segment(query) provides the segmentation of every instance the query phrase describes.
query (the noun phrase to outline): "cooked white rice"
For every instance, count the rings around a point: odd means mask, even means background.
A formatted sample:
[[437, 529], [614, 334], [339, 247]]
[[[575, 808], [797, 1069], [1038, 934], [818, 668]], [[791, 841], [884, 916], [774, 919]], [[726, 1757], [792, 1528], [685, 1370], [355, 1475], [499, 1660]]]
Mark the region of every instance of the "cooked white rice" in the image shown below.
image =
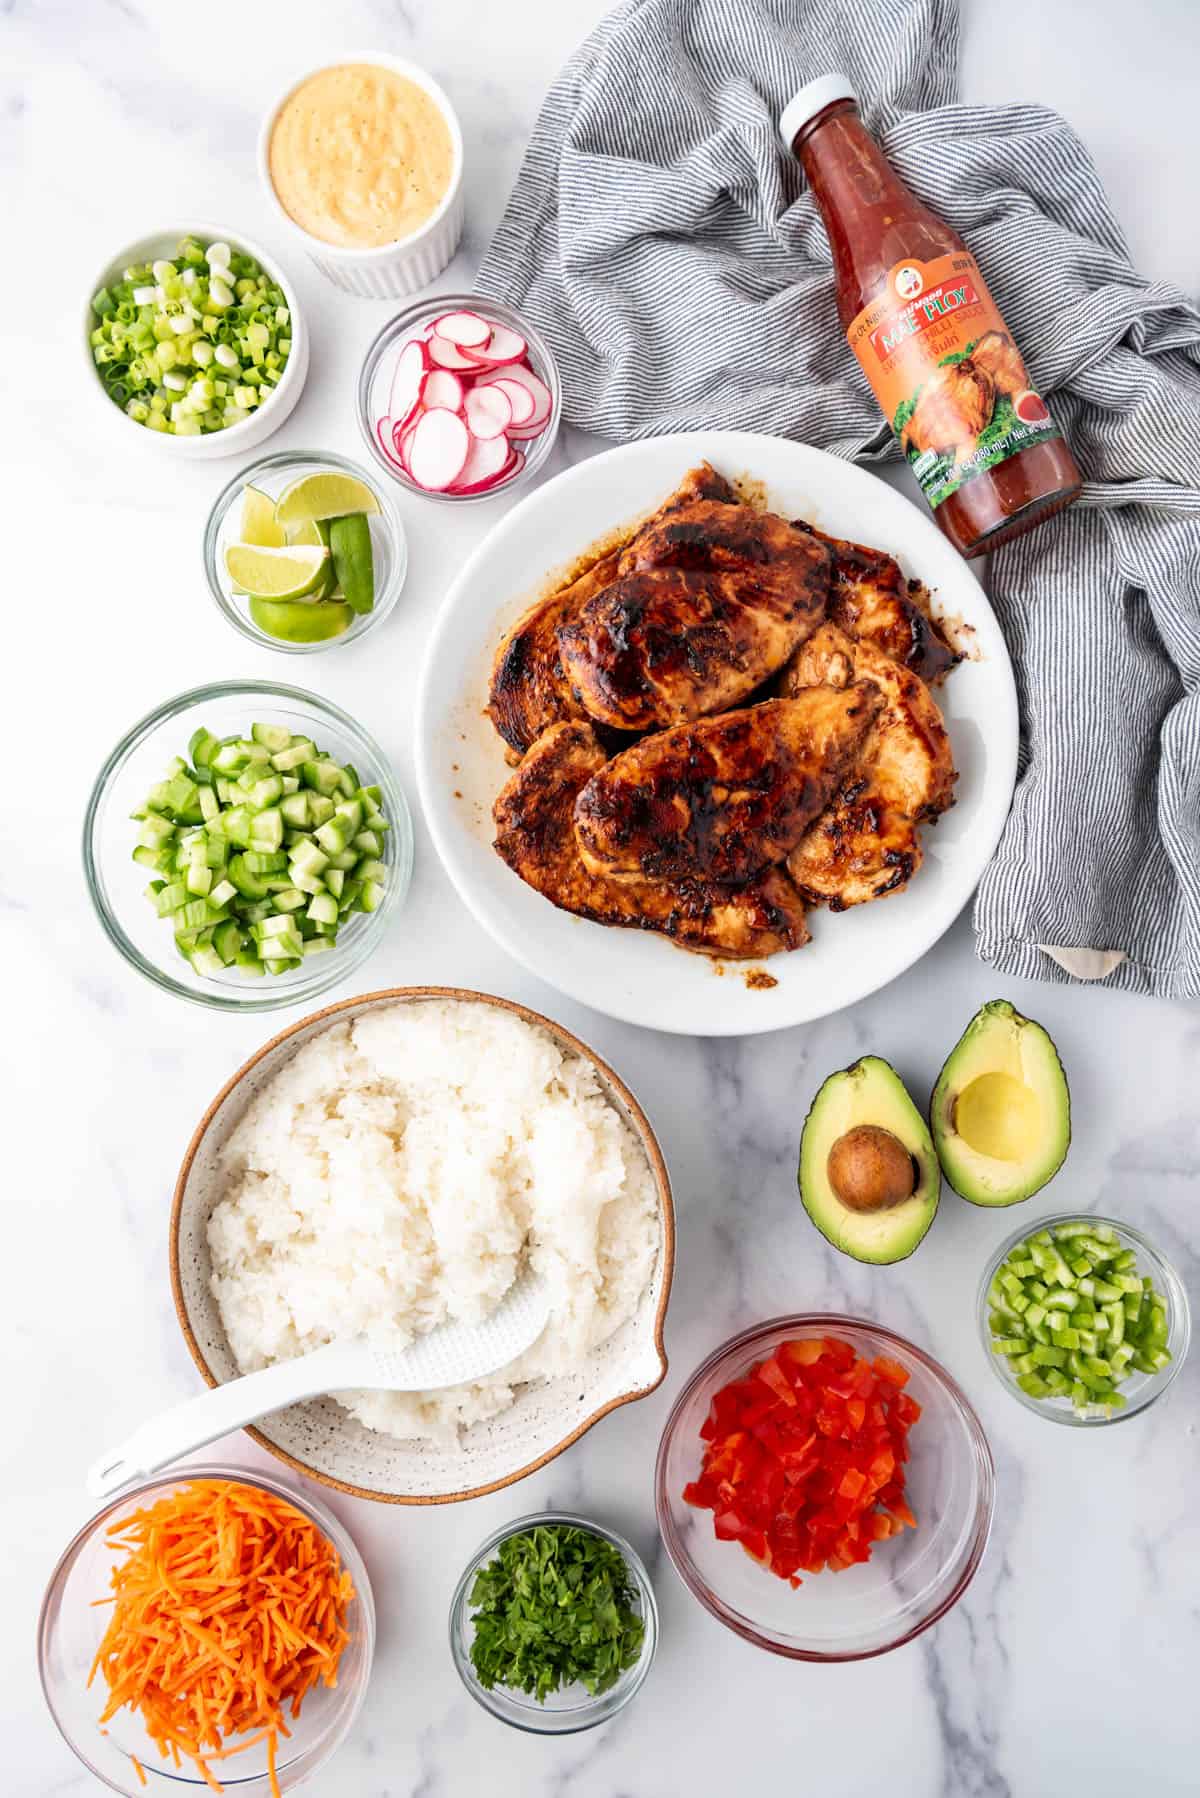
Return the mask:
[[329, 1028], [302, 1048], [258, 1095], [222, 1150], [225, 1192], [208, 1222], [213, 1291], [237, 1365], [245, 1373], [357, 1334], [394, 1348], [449, 1319], [477, 1320], [494, 1308], [513, 1280], [524, 1250], [551, 1288], [551, 1319], [537, 1343], [513, 1366], [476, 1384], [425, 1394], [356, 1392], [337, 1395], [366, 1426], [398, 1436], [444, 1439], [509, 1407], [523, 1382], [571, 1373], [634, 1312], [652, 1274], [659, 1234], [655, 1187], [644, 1151], [584, 1060], [559, 1048], [549, 1033], [491, 1005], [446, 1000], [381, 1007]]

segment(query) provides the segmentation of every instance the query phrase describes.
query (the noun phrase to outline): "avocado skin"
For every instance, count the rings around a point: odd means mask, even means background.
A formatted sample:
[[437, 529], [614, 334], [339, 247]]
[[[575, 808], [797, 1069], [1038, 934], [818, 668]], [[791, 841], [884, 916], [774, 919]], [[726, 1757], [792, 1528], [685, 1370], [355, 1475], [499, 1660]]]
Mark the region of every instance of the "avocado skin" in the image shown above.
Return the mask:
[[[892, 1264], [909, 1257], [921, 1243], [935, 1216], [941, 1191], [941, 1171], [924, 1119], [893, 1067], [879, 1056], [866, 1056], [827, 1077], [811, 1103], [801, 1135], [798, 1180], [801, 1201], [812, 1223], [835, 1248], [854, 1259], [872, 1265]], [[869, 1123], [890, 1130], [904, 1144], [917, 1164], [919, 1178], [912, 1196], [889, 1210], [865, 1214], [853, 1212], [835, 1196], [825, 1170], [831, 1146], [846, 1130]], [[829, 1116], [841, 1097], [848, 1101], [835, 1123]]]
[[[1046, 1027], [1018, 1012], [1008, 1000], [988, 1001], [976, 1012], [945, 1061], [931, 1095], [929, 1113], [930, 1130], [946, 1181], [963, 1200], [982, 1207], [999, 1208], [1023, 1202], [1041, 1190], [1061, 1169], [1071, 1145], [1071, 1112], [1069, 1083], [1055, 1044]], [[989, 1194], [972, 1175], [972, 1167], [1003, 1168], [1009, 1164], [998, 1163], [963, 1146], [954, 1125], [954, 1106], [961, 1088], [957, 1083], [956, 1068], [960, 1058], [990, 1027], [1011, 1025], [1030, 1032], [1043, 1056], [1043, 1072], [1059, 1113], [1058, 1126], [1044, 1160], [1020, 1165], [1035, 1169], [1027, 1178], [1014, 1177], [1011, 1186], [998, 1186]], [[983, 1062], [975, 1074], [988, 1070]]]

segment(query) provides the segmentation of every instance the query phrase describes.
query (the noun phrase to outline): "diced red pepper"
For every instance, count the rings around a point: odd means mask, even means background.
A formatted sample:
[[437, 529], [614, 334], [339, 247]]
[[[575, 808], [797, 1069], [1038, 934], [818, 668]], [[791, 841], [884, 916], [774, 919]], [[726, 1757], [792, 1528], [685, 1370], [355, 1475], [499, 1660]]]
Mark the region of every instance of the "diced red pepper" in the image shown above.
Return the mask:
[[748, 1554], [794, 1587], [800, 1585], [800, 1572], [839, 1571], [868, 1559], [873, 1545], [916, 1523], [903, 1493], [908, 1429], [920, 1415], [920, 1406], [900, 1389], [909, 1376], [901, 1364], [883, 1355], [871, 1363], [857, 1357], [850, 1345], [833, 1337], [784, 1341], [775, 1353], [715, 1394], [700, 1433], [705, 1447], [701, 1476], [683, 1489], [686, 1503], [712, 1511], [717, 1538], [738, 1541]]

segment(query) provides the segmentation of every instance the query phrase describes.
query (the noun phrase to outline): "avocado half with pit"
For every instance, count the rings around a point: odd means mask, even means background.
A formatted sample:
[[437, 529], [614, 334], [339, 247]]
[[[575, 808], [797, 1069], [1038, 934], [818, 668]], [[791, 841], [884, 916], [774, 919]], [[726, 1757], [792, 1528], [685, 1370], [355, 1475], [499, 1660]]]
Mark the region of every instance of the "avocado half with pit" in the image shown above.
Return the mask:
[[1052, 1039], [1042, 1026], [1018, 1013], [1008, 1001], [997, 1000], [982, 1006], [943, 1066], [932, 1096], [930, 1122], [942, 1168], [954, 1190], [973, 1204], [1004, 1207], [1028, 1199], [1045, 1185], [1061, 1167], [1070, 1145], [1070, 1098], [1064, 1071]]
[[911, 1254], [929, 1229], [939, 1202], [941, 1178], [934, 1146], [924, 1120], [894, 1069], [880, 1057], [868, 1056], [827, 1078], [815, 1097], [804, 1125], [800, 1146], [799, 1185], [802, 1203], [815, 1225], [836, 1248], [860, 1261], [878, 1264], [897, 1262]]

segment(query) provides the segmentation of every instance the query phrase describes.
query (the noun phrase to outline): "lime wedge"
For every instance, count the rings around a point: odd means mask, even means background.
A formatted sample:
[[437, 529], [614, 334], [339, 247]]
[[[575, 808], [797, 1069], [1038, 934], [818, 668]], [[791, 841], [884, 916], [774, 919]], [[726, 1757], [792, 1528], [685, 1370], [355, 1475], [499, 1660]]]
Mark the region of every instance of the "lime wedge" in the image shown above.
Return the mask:
[[330, 556], [329, 550], [323, 546], [260, 547], [244, 543], [235, 543], [227, 547], [225, 554], [226, 570], [235, 587], [248, 594], [272, 600], [295, 600], [314, 592], [325, 583]]
[[294, 643], [317, 643], [342, 635], [353, 621], [355, 614], [348, 604], [324, 602], [315, 604], [307, 602], [291, 603], [250, 597], [248, 607], [250, 617], [266, 634], [282, 641]]
[[275, 514], [277, 522], [285, 528], [310, 520], [322, 520], [354, 513], [377, 513], [380, 509], [379, 502], [373, 491], [357, 477], [334, 470], [326, 469], [303, 476], [287, 488], [276, 503]]
[[285, 542], [284, 530], [275, 518], [275, 502], [269, 495], [248, 483], [243, 490], [241, 517], [241, 540], [247, 544], [259, 547], [282, 547]]
[[[286, 539], [288, 544], [315, 546], [327, 545], [329, 541], [329, 528], [326, 523], [307, 518], [287, 528]], [[272, 505], [272, 522], [276, 529], [281, 529], [275, 521], [274, 510]]]

